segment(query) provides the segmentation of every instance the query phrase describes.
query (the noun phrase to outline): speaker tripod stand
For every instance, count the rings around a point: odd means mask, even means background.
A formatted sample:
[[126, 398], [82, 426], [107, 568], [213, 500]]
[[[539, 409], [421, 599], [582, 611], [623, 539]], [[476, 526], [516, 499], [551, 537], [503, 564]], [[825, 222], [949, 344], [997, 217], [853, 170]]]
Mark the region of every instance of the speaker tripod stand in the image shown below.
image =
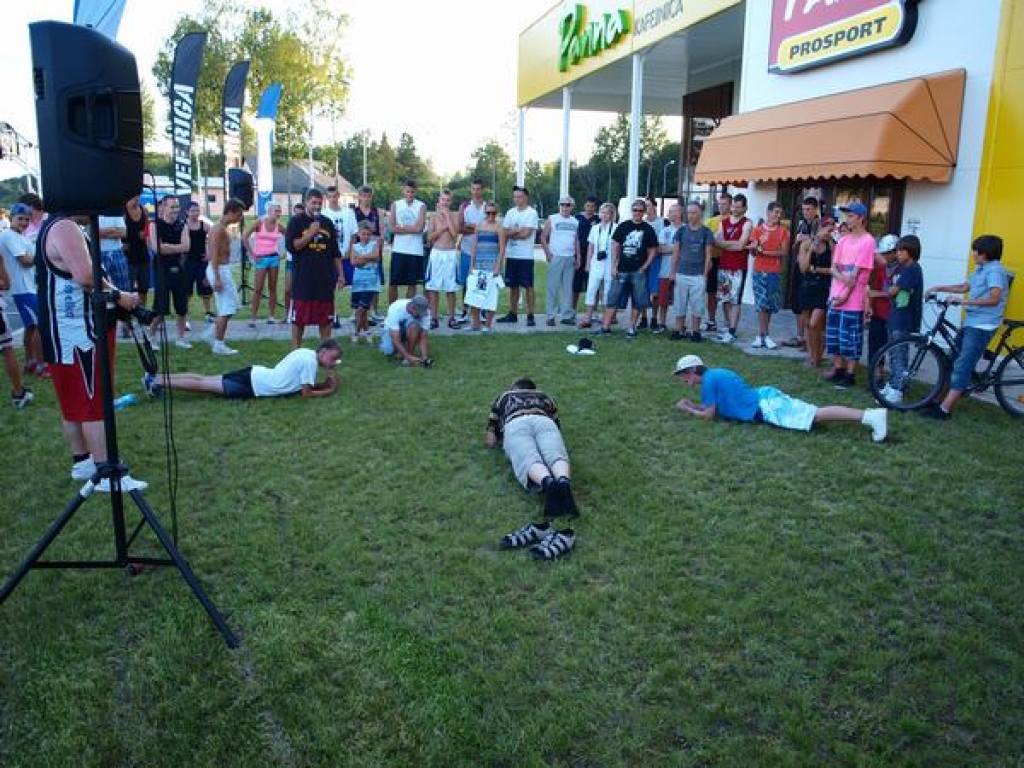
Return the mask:
[[[168, 534], [139, 489], [126, 492], [141, 514], [141, 519], [130, 535], [127, 530], [125, 515], [124, 491], [121, 482], [127, 474], [127, 467], [120, 461], [113, 397], [113, 383], [110, 364], [112, 352], [109, 341], [108, 327], [109, 323], [98, 250], [99, 234], [97, 217], [92, 215], [90, 223], [93, 276], [93, 303], [97, 333], [96, 351], [98, 355], [104, 418], [104, 430], [108, 459], [97, 466], [97, 471], [77, 493], [31, 551], [26, 559], [0, 590], [0, 604], [4, 603], [31, 569], [84, 569], [113, 568], [131, 570], [143, 565], [176, 567], [229, 647], [236, 648], [241, 642], [208, 596], [174, 541]], [[41, 559], [76, 513], [92, 496], [101, 482], [109, 485], [114, 541], [114, 557], [110, 559], [49, 561]], [[166, 554], [166, 558], [132, 555], [130, 548], [145, 528], [151, 529]]]

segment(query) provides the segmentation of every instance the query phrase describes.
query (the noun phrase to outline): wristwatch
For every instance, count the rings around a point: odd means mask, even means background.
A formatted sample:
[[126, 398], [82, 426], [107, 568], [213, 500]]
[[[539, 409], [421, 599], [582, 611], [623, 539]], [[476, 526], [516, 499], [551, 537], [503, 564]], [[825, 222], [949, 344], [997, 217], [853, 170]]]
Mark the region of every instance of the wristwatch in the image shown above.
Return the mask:
[[118, 303], [121, 297], [121, 291], [116, 288], [112, 288], [109, 292], [110, 297], [114, 304]]

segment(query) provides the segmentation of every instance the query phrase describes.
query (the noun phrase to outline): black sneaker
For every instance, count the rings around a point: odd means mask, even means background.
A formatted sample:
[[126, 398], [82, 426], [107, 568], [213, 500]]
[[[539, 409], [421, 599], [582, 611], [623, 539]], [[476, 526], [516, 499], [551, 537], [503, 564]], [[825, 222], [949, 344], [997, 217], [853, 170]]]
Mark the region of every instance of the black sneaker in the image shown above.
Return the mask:
[[518, 318], [517, 314], [509, 312], [505, 315], [496, 319], [495, 322], [508, 324], [509, 323], [518, 323]]
[[835, 369], [829, 374], [822, 377], [824, 382], [832, 383], [836, 383], [840, 380], [845, 378], [846, 371], [842, 369]]
[[612, 332], [610, 328], [606, 328], [602, 326], [598, 326], [592, 333], [595, 335], [611, 335]]
[[849, 388], [855, 386], [855, 376], [851, 373], [843, 371], [840, 376], [836, 377], [833, 382], [835, 388], [844, 390]]
[[666, 333], [666, 326], [659, 324], [654, 324], [651, 328], [652, 334], [659, 335]]
[[710, 321], [705, 323], [704, 328], [704, 332], [712, 333], [716, 333], [718, 329], [715, 321]]
[[632, 328], [628, 328], [626, 332], [627, 339], [632, 339], [636, 338], [637, 334], [636, 329]]
[[341, 328], [341, 322], [339, 319], [335, 318], [332, 322], [332, 328], [336, 330]]
[[32, 391], [23, 385], [21, 394], [14, 394], [12, 391], [11, 400], [12, 406], [16, 409], [23, 409], [34, 400], [34, 395]]
[[700, 331], [695, 331], [689, 336], [690, 341], [698, 343], [703, 342], [703, 337]]
[[555, 327], [556, 325], [556, 320], [553, 318], [548, 318], [546, 322], [547, 327]]
[[648, 329], [648, 322], [646, 316], [642, 316], [637, 326], [638, 329]]
[[919, 412], [924, 417], [936, 420], [951, 420], [951, 413], [944, 410], [941, 407], [937, 402], [931, 402]]
[[684, 331], [680, 331], [676, 330], [671, 333], [670, 339], [675, 341], [686, 340], [690, 338], [688, 333]]
[[529, 327], [533, 327], [536, 325], [535, 318], [533, 314], [527, 314], [527, 320], [526, 325]]

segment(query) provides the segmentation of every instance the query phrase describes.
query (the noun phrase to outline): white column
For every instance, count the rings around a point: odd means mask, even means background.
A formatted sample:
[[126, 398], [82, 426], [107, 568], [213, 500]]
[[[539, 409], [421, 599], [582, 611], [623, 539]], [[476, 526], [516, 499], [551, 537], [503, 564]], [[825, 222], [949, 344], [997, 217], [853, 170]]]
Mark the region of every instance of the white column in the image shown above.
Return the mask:
[[630, 202], [638, 197], [640, 153], [640, 132], [643, 115], [642, 111], [643, 93], [643, 71], [645, 55], [641, 54], [634, 54], [632, 58], [631, 107], [631, 125], [628, 158], [628, 169], [626, 191]]
[[569, 192], [570, 163], [569, 156], [570, 123], [572, 94], [572, 86], [565, 86], [562, 90], [562, 144], [560, 178], [560, 196], [567, 196]]
[[525, 186], [525, 118], [526, 108], [521, 106], [518, 110], [517, 137], [517, 153], [516, 176], [516, 184], [519, 186]]

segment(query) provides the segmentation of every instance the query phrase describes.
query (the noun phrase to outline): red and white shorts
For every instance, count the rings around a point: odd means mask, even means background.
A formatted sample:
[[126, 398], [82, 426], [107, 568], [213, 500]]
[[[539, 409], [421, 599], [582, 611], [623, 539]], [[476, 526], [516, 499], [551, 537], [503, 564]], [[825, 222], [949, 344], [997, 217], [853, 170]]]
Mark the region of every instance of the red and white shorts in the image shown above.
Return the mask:
[[[87, 351], [75, 349], [75, 362], [68, 364], [49, 364], [55, 391], [63, 419], [68, 422], [79, 423], [103, 420], [103, 401], [98, 349], [96, 347]], [[108, 335], [108, 343], [111, 350], [110, 372], [112, 382], [114, 374], [114, 361], [115, 333], [112, 327]]]
[[293, 324], [305, 326], [309, 325], [321, 326], [330, 325], [334, 318], [334, 304], [330, 301], [317, 301], [293, 300], [289, 321]]

